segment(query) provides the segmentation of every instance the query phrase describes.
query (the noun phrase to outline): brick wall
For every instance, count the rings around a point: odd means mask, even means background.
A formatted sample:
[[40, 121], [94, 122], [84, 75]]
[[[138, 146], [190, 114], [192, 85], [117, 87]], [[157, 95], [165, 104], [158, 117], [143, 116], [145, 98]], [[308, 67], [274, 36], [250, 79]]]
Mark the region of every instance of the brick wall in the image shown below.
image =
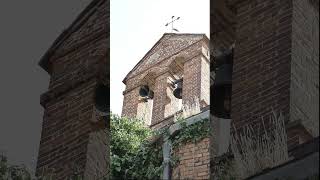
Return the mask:
[[201, 86], [200, 92], [201, 90], [200, 97], [200, 102], [201, 100], [203, 104], [202, 107], [204, 107], [210, 104], [210, 64], [208, 60], [204, 57], [202, 57], [201, 62]]
[[[154, 94], [152, 113], [151, 127], [161, 128], [170, 122], [163, 122], [166, 118], [173, 114], [178, 102], [177, 99], [172, 100], [172, 92], [168, 91], [168, 79], [178, 74], [184, 76], [183, 91], [183, 99], [181, 103], [189, 101], [195, 97], [204, 99], [205, 104], [209, 104], [208, 95], [209, 97], [209, 83], [208, 42], [204, 35], [194, 34], [165, 34], [136, 66], [129, 73], [124, 80], [127, 89], [123, 92], [124, 98], [122, 112], [122, 116], [135, 117], [141, 112], [138, 112], [139, 96], [138, 92], [140, 87], [146, 83], [146, 77], [152, 77], [152, 87]], [[177, 63], [181, 63], [180, 71], [178, 70]]]
[[155, 79], [154, 97], [153, 101], [152, 116], [151, 125], [156, 124], [163, 120], [164, 119], [165, 111], [165, 107], [167, 100], [167, 79], [169, 75], [170, 74], [166, 73], [159, 76], [159, 77]]
[[137, 114], [137, 112], [139, 101], [139, 87], [136, 87], [136, 88], [129, 90], [131, 91], [126, 91], [124, 94], [123, 105], [122, 112], [122, 116], [128, 117], [135, 118]]
[[289, 120], [290, 86], [290, 70], [292, 35], [292, 0], [277, 0], [269, 1], [248, 0], [239, 2], [236, 5], [237, 10], [236, 37], [236, 44], [233, 67], [232, 102], [232, 108], [231, 117], [237, 128], [249, 123], [253, 123], [261, 117], [269, 115], [271, 108], [284, 113], [286, 122]]
[[287, 121], [302, 120], [302, 122], [309, 131], [316, 136], [318, 132], [319, 84], [319, 53], [318, 49], [319, 45], [319, 31], [318, 27], [319, 21], [319, 10], [311, 1], [279, 0], [268, 1], [250, 0], [236, 3], [237, 12], [236, 35], [236, 44], [233, 69], [232, 104], [232, 111], [231, 115], [234, 124], [238, 127], [248, 123], [253, 123], [261, 117], [266, 117], [271, 112], [271, 108], [284, 114], [286, 123]]
[[[215, 0], [210, 2], [210, 34], [211, 44], [210, 50], [211, 50], [210, 54], [215, 54], [217, 48], [229, 48], [235, 41], [236, 36], [235, 31], [236, 20], [235, 15], [235, 8], [230, 6], [228, 7], [226, 3], [228, 1], [220, 0]], [[243, 10], [241, 9], [237, 9], [237, 11], [241, 12]]]
[[290, 82], [291, 80], [290, 91], [291, 95], [290, 100], [290, 120], [296, 120], [300, 119], [308, 131], [314, 136], [319, 136], [319, 11], [315, 4], [310, 1], [306, 0], [301, 1], [297, 0], [293, 0], [293, 10], [292, 33], [292, 50], [291, 73]]
[[[100, 142], [100, 140], [105, 141], [105, 139], [97, 138], [97, 129], [104, 129], [106, 124], [96, 124], [91, 119], [95, 117], [94, 104], [94, 93], [96, 85], [101, 82], [106, 83], [106, 79], [107, 73], [105, 69], [107, 61], [107, 54], [109, 49], [107, 37], [108, 31], [107, 15], [108, 3], [106, 0], [94, 0], [82, 14], [81, 18], [76, 20], [76, 23], [69, 28], [67, 35], [61, 35], [62, 39], [47, 51], [51, 54], [41, 61], [42, 65], [51, 74], [49, 90], [41, 95], [41, 103], [45, 109], [44, 113], [41, 138], [37, 166], [37, 174], [41, 174], [41, 171], [51, 169], [51, 173], [55, 173], [55, 180], [64, 179], [74, 173], [76, 168], [79, 168], [79, 173], [94, 180], [94, 176], [100, 176], [105, 173], [107, 164], [108, 158], [94, 158], [99, 155], [91, 153], [97, 149], [101, 149], [107, 151], [107, 147]], [[90, 167], [89, 162], [97, 164]], [[94, 170], [96, 174], [90, 173]]]
[[176, 167], [173, 168], [172, 177], [172, 179], [209, 179], [209, 167], [210, 169], [209, 163], [210, 159], [209, 146], [209, 138], [205, 138], [200, 141], [201, 142], [195, 143], [187, 143], [181, 146], [174, 150], [174, 156], [176, 156], [179, 158], [179, 162]]

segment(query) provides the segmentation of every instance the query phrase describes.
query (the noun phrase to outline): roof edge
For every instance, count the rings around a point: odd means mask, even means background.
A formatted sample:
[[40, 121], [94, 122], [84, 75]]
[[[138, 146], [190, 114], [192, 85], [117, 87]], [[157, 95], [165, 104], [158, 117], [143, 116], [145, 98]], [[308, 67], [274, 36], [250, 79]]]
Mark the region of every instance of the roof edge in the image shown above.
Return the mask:
[[209, 42], [209, 38], [207, 37], [205, 33], [164, 33], [160, 39], [153, 45], [151, 49], [147, 51], [147, 52], [134, 67], [130, 70], [122, 81], [125, 85], [126, 83], [126, 79], [127, 81], [128, 77], [131, 73], [132, 72], [139, 66], [149, 53], [150, 52], [155, 48], [166, 35], [199, 35], [203, 36], [204, 39], [208, 42]]
[[[52, 44], [49, 48], [41, 58], [38, 64], [41, 68], [42, 68], [48, 73], [50, 73], [49, 68], [49, 60], [50, 58], [54, 53], [66, 39], [84, 23], [82, 22], [84, 21], [85, 23], [88, 18], [85, 18], [85, 17], [90, 10], [92, 10], [99, 2], [103, 2], [107, 0], [94, 0], [88, 4], [76, 18], [68, 28], [64, 30]], [[83, 21], [81, 21], [82, 20], [83, 18]]]

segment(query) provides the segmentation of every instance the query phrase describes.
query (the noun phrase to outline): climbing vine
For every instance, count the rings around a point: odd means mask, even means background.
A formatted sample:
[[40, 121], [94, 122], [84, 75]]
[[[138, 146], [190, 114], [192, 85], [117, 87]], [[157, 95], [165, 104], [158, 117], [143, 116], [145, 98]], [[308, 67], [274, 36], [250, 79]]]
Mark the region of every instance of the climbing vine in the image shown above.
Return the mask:
[[111, 179], [153, 179], [157, 179], [160, 177], [162, 165], [162, 154], [161, 145], [160, 145], [149, 140], [152, 136], [152, 132], [149, 128], [145, 127], [142, 121], [135, 119], [121, 118], [113, 114], [111, 117], [111, 157]]
[[[141, 120], [135, 119], [121, 118], [115, 115], [111, 115], [111, 179], [160, 179], [164, 167], [162, 149], [162, 138], [169, 135], [167, 127], [156, 131], [153, 131], [146, 127]], [[188, 142], [196, 142], [209, 135], [209, 125], [207, 119], [197, 122], [191, 125], [187, 126], [185, 120], [181, 119], [179, 122], [182, 128], [176, 135], [169, 138], [174, 148]], [[172, 156], [170, 163], [173, 167], [179, 159], [176, 157]]]
[[181, 129], [178, 133], [177, 135], [170, 137], [173, 147], [174, 148], [186, 143], [191, 142], [195, 143], [204, 138], [209, 136], [209, 123], [208, 119], [204, 119], [201, 121], [199, 121], [195, 123], [188, 126], [185, 120], [181, 120], [177, 122], [180, 123], [180, 124], [182, 128]]

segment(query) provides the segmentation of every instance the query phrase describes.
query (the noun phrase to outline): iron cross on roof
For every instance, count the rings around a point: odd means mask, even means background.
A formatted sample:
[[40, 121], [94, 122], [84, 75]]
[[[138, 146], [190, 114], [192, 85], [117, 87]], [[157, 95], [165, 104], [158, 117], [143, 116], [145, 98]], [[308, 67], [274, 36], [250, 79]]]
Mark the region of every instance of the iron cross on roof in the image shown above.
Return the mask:
[[171, 34], [173, 31], [180, 32], [178, 30], [173, 27], [174, 22], [180, 19], [180, 17], [175, 18], [175, 16], [173, 16], [172, 15], [171, 20], [168, 24], [167, 22], [165, 26], [169, 26], [167, 25], [171, 24]]

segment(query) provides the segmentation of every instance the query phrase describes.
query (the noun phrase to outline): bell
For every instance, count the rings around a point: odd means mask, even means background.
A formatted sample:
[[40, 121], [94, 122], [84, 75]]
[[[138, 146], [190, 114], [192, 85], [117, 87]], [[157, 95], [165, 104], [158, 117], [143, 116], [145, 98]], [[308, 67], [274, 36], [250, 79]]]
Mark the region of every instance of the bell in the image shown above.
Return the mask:
[[213, 86], [211, 93], [212, 94], [210, 97], [211, 106], [211, 110], [210, 110], [213, 115], [217, 117], [226, 119], [230, 119], [231, 105], [231, 84], [224, 84], [226, 85], [218, 86]]
[[214, 84], [214, 86], [219, 86], [228, 84], [232, 84], [232, 64], [223, 64], [216, 68], [216, 70]]
[[176, 98], [181, 99], [182, 99], [182, 91], [183, 79], [180, 79], [174, 82], [175, 86], [175, 89], [173, 90], [173, 94]]
[[106, 113], [108, 112], [108, 96], [110, 92], [108, 87], [102, 84], [99, 84], [96, 89], [95, 92], [95, 99], [94, 97], [95, 102], [95, 106], [97, 110], [101, 112]]
[[154, 92], [152, 90], [151, 91], [147, 85], [145, 85], [141, 87], [139, 91], [139, 95], [144, 98], [151, 99], [153, 99], [154, 95]]
[[147, 97], [149, 93], [149, 87], [146, 85], [145, 85], [141, 87], [139, 91], [139, 95], [142, 97]]
[[226, 119], [230, 119], [231, 105], [231, 101], [232, 79], [232, 68], [233, 54], [232, 50], [228, 50], [223, 53], [217, 57], [215, 59], [215, 65], [213, 71], [215, 71], [215, 78], [214, 82], [211, 86], [211, 93], [210, 97], [211, 107], [211, 113], [217, 117]]

